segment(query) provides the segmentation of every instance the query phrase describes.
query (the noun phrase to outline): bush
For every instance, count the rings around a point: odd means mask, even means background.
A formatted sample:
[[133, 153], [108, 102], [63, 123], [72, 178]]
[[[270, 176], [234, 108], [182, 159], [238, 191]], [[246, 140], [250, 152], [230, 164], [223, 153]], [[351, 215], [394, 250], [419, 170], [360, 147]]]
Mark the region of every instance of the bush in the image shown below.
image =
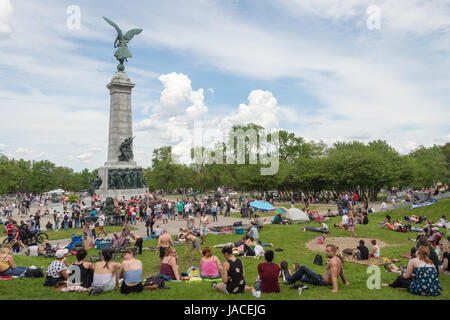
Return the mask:
[[75, 194], [72, 194], [68, 196], [68, 199], [70, 203], [75, 203], [78, 199], [79, 201], [79, 196]]

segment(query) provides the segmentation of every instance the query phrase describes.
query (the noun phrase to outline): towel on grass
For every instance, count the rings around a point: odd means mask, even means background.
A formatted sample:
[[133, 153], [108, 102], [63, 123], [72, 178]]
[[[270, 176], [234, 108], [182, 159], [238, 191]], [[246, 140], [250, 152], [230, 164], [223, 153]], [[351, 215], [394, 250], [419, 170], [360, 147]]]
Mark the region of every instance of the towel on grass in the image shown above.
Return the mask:
[[374, 258], [370, 258], [367, 260], [359, 260], [355, 258], [348, 257], [344, 257], [344, 261], [346, 262], [350, 262], [354, 263], [368, 266], [371, 265], [379, 266], [383, 265], [388, 262], [392, 262], [392, 260], [393, 259], [384, 257]]

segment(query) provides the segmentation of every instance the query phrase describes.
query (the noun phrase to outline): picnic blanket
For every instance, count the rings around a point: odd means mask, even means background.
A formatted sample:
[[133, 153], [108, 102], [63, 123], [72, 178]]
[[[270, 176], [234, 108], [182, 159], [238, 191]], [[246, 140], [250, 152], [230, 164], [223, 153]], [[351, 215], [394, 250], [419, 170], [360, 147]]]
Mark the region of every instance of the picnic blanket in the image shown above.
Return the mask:
[[0, 274], [0, 280], [6, 280], [13, 279], [13, 276], [1, 276]]
[[429, 206], [437, 202], [436, 200], [432, 201], [427, 201], [423, 203], [417, 204], [415, 204], [411, 205], [410, 211], [411, 210], [417, 208], [428, 206]]
[[355, 258], [348, 257], [344, 257], [344, 261], [346, 262], [350, 262], [354, 263], [368, 266], [371, 265], [380, 266], [385, 264], [388, 262], [392, 262], [392, 258], [383, 257], [375, 258], [369, 258], [369, 260], [359, 260]]

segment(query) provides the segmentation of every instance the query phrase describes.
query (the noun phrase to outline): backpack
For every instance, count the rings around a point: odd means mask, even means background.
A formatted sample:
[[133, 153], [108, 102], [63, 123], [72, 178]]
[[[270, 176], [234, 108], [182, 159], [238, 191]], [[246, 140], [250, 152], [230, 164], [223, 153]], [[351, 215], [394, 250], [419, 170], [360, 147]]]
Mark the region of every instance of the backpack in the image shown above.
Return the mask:
[[23, 277], [28, 278], [39, 278], [44, 277], [44, 273], [42, 269], [38, 268], [27, 268], [25, 272], [22, 275]]
[[68, 216], [66, 215], [64, 215], [64, 221], [68, 221]]
[[314, 263], [316, 265], [322, 266], [323, 264], [323, 259], [321, 255], [318, 254], [315, 256]]
[[165, 278], [161, 275], [154, 275], [156, 276], [152, 276], [146, 279], [144, 286], [146, 286], [157, 285], [159, 289], [165, 287]]

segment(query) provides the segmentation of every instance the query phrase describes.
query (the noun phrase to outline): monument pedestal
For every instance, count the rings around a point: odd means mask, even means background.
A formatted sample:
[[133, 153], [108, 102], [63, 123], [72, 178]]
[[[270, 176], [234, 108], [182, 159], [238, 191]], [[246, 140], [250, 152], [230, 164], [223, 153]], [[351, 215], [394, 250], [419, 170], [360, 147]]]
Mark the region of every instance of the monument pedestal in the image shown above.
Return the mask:
[[[148, 187], [140, 188], [132, 187], [138, 185], [142, 186], [137, 177], [129, 175], [125, 176], [124, 172], [136, 174], [142, 172], [142, 168], [132, 159], [125, 161], [118, 161], [121, 154], [121, 146], [124, 141], [132, 136], [132, 118], [131, 93], [134, 86], [125, 72], [117, 71], [107, 87], [110, 91], [110, 113], [109, 130], [108, 153], [108, 160], [103, 167], [98, 169], [98, 175], [101, 179], [102, 183], [95, 191], [102, 199], [109, 197], [125, 198], [128, 199], [134, 196], [143, 196], [148, 191]], [[114, 178], [114, 181], [110, 181], [110, 172], [119, 172], [122, 178]], [[119, 184], [119, 180], [122, 188], [112, 187]], [[127, 180], [126, 184], [123, 180]]]

